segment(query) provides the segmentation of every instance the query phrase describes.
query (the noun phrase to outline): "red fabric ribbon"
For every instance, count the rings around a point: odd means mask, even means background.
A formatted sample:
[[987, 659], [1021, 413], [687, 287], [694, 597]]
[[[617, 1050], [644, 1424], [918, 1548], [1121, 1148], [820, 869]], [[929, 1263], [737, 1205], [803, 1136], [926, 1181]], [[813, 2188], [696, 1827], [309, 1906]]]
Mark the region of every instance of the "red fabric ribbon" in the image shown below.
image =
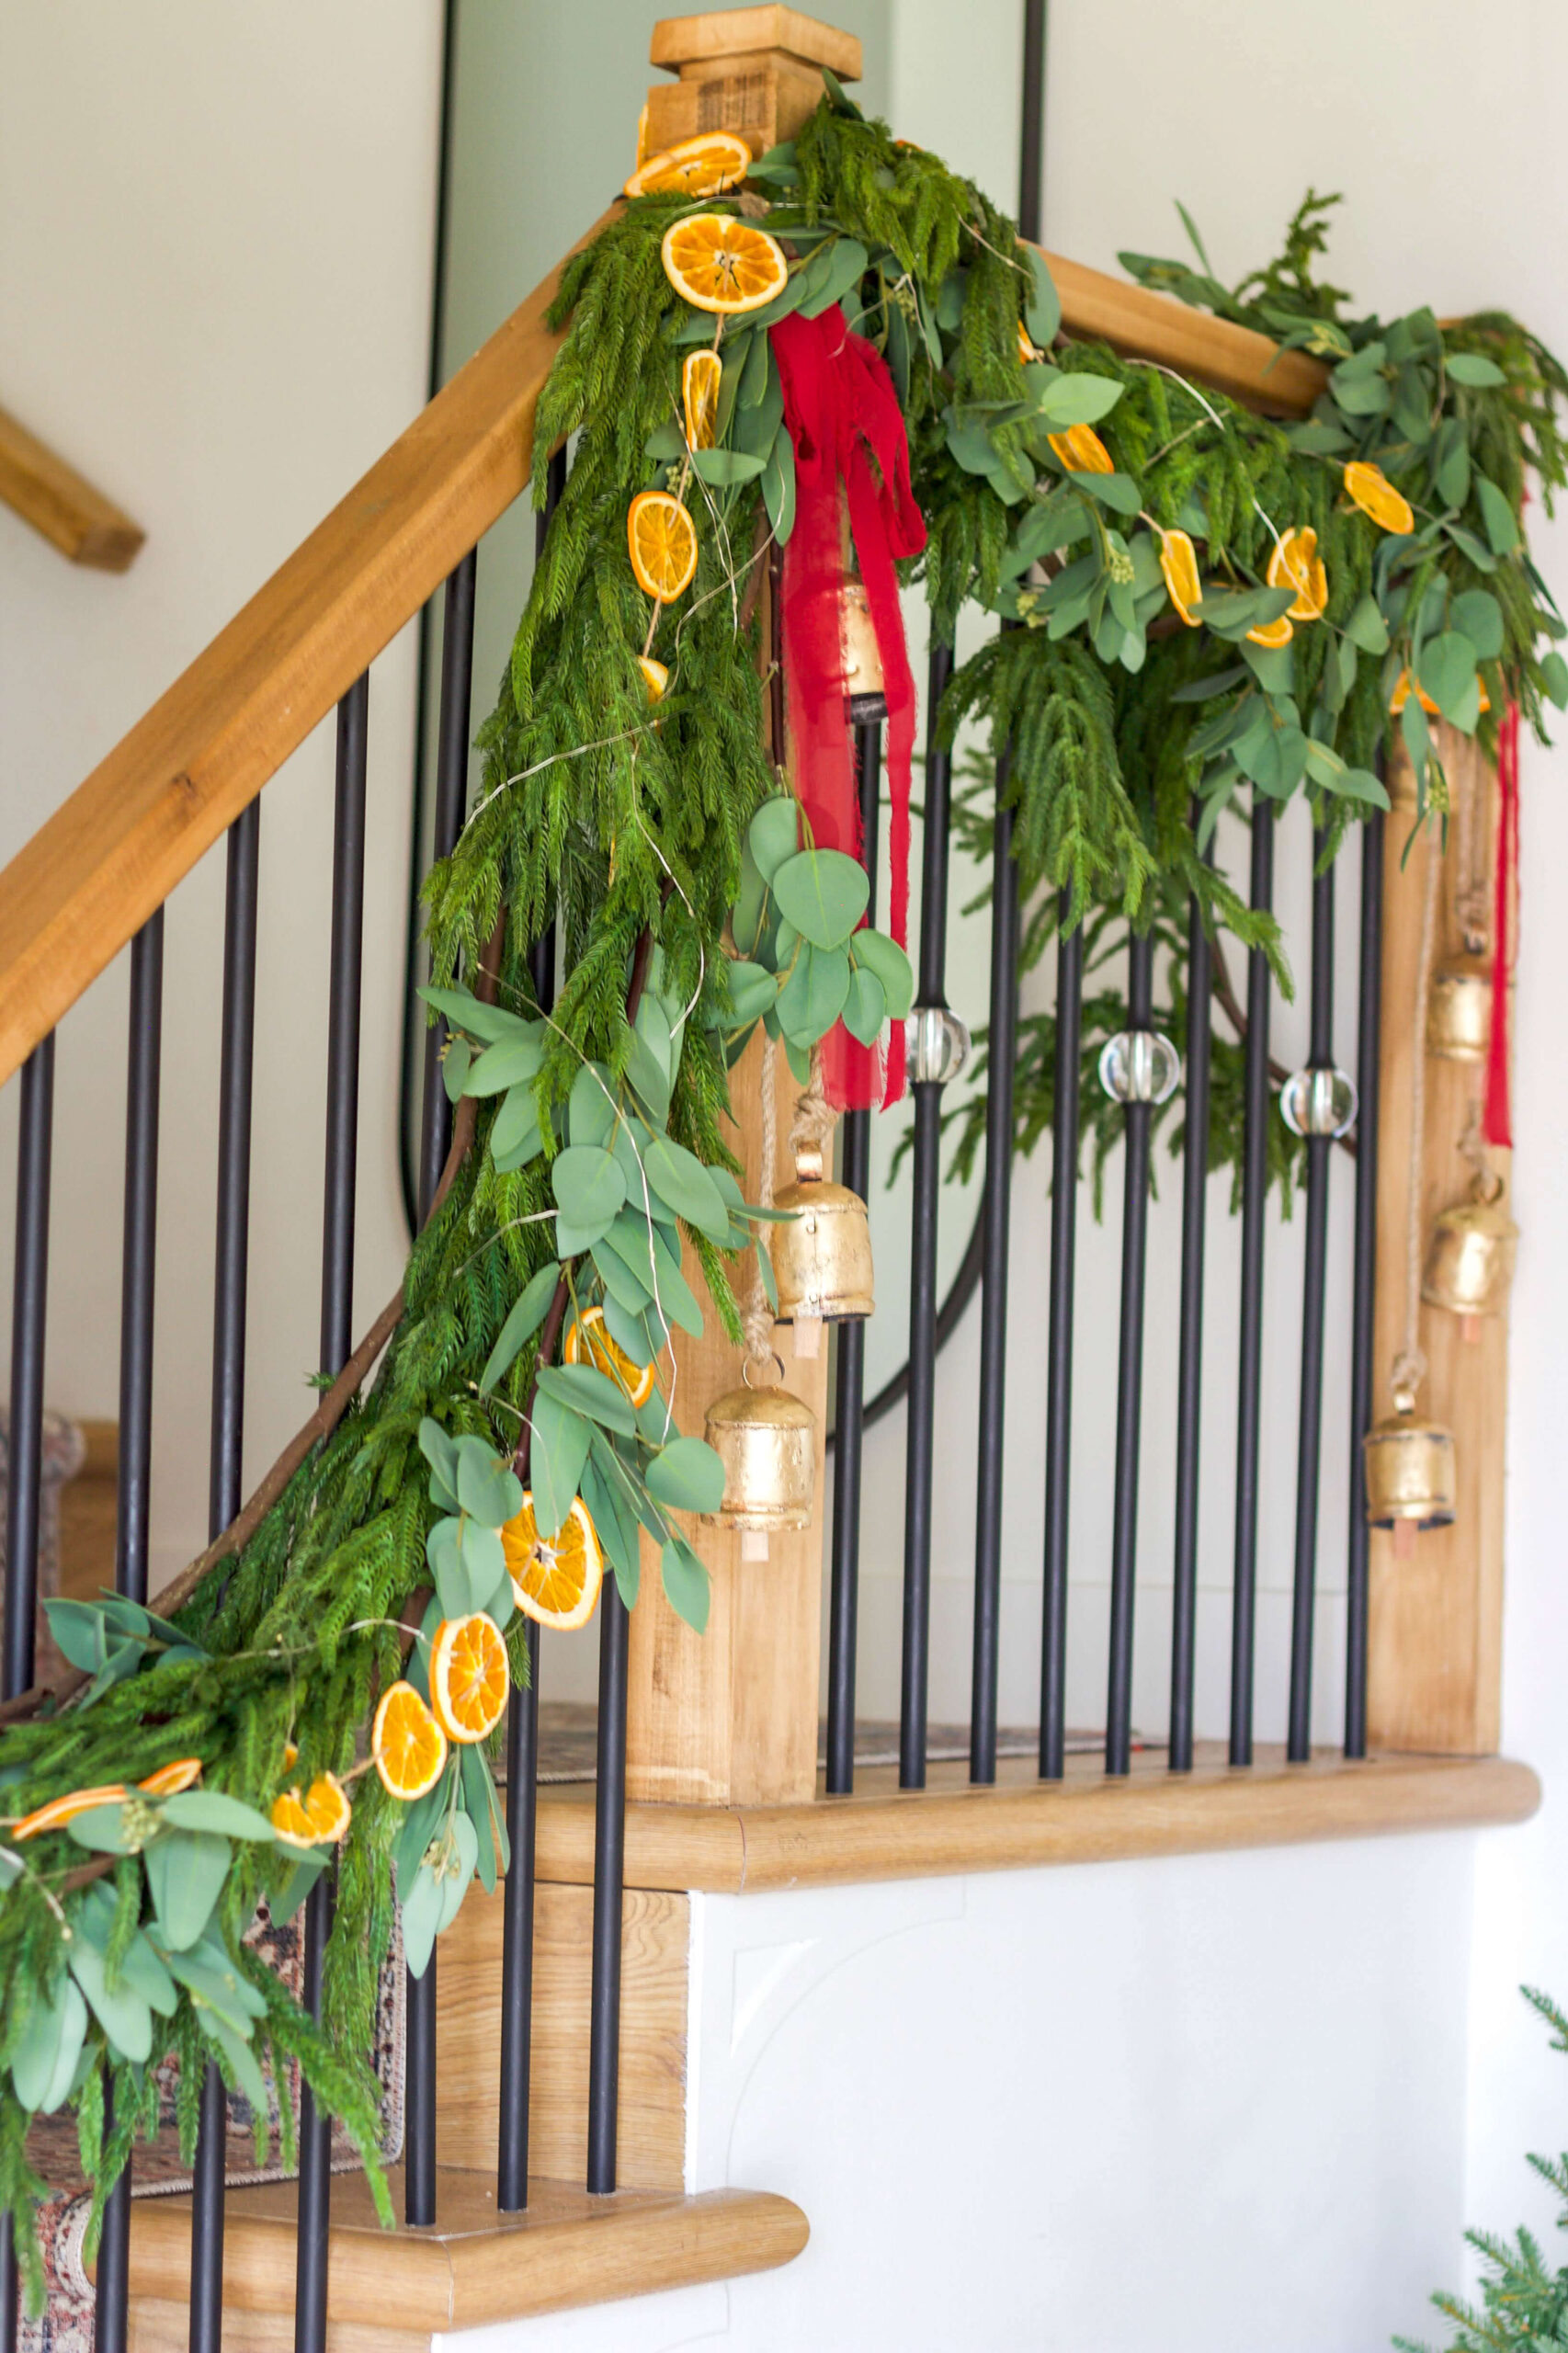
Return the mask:
[[1519, 875], [1519, 710], [1511, 701], [1500, 725], [1498, 751], [1499, 817], [1494, 878], [1493, 995], [1483, 1130], [1484, 1142], [1502, 1149], [1512, 1147], [1510, 1063], [1508, 1027], [1509, 977], [1513, 960], [1511, 933], [1515, 917]]
[[[915, 554], [926, 545], [926, 526], [912, 493], [907, 439], [893, 384], [881, 355], [833, 308], [814, 320], [792, 313], [769, 329], [795, 460], [797, 516], [783, 560], [783, 654], [796, 785], [816, 847], [863, 855], [843, 670], [838, 599], [844, 574], [841, 535], [841, 490], [880, 653], [888, 712], [886, 761], [890, 790], [891, 926], [900, 947], [907, 945], [911, 769], [915, 726], [915, 695], [898, 599], [894, 559]], [[827, 1100], [839, 1110], [892, 1102], [903, 1091], [904, 1054], [903, 1025], [894, 1023], [884, 1073], [879, 1052], [857, 1042], [839, 1022], [823, 1042], [823, 1075]]]

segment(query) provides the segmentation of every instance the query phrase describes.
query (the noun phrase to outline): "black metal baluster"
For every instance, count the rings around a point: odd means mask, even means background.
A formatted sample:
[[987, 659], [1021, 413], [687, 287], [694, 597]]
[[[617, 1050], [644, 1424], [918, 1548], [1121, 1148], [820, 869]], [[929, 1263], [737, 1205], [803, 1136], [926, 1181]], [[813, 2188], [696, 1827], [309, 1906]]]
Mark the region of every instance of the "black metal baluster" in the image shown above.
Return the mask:
[[[1332, 1134], [1313, 1132], [1307, 1137], [1307, 1189], [1291, 1648], [1288, 1721], [1288, 1762], [1306, 1762], [1311, 1754], [1311, 1701], [1321, 1449], [1328, 1200]], [[1323, 829], [1313, 829], [1312, 954], [1309, 1064], [1314, 1074], [1333, 1068], [1334, 870], [1315, 871], [1327, 842]]]
[[1193, 1759], [1193, 1713], [1196, 1634], [1203, 1299], [1210, 1081], [1211, 954], [1199, 900], [1194, 896], [1189, 906], [1182, 1233], [1182, 1278], [1180, 1301], [1171, 1692], [1168, 1762], [1172, 1770], [1190, 1770]]
[[[30, 1688], [34, 1676], [52, 1117], [54, 1040], [52, 1032], [37, 1046], [22, 1069], [21, 1085], [7, 1476], [3, 1696], [9, 1700]], [[12, 2214], [0, 2215], [0, 2348], [14, 2353], [18, 2322], [18, 2282]]]
[[[160, 1103], [164, 913], [160, 907], [135, 937], [131, 948], [128, 1094], [120, 1346], [116, 1589], [135, 1601], [147, 1598], [156, 1204]], [[128, 2263], [131, 2166], [129, 2158], [106, 2197], [97, 2274], [95, 2353], [125, 2353], [128, 2330]], [[112, 2089], [106, 2097], [105, 2141], [113, 2123]]]
[[[1126, 1102], [1124, 1111], [1124, 1194], [1107, 1730], [1106, 1770], [1121, 1776], [1130, 1771], [1134, 1599], [1152, 1101], [1136, 1097]], [[1153, 936], [1134, 936], [1130, 939], [1128, 967], [1128, 1024], [1134, 1036], [1153, 1029]]]
[[[864, 1398], [865, 1323], [853, 1317], [837, 1324], [835, 1479], [830, 1579], [826, 1785], [829, 1794], [847, 1793], [852, 1785]], [[865, 863], [871, 884], [869, 921], [875, 922], [881, 742], [880, 722], [856, 729], [856, 755]], [[870, 1111], [846, 1113], [843, 1122], [842, 1183], [863, 1200], [869, 1193]]]
[[1382, 912], [1385, 817], [1373, 810], [1361, 828], [1358, 1063], [1358, 1108], [1350, 1389], [1350, 1463], [1347, 1543], [1347, 1639], [1345, 1752], [1347, 1757], [1363, 1758], [1367, 1752], [1367, 1670], [1369, 1531], [1367, 1525], [1362, 1470], [1362, 1443], [1372, 1418], [1372, 1361], [1379, 1141]]
[[[335, 1377], [351, 1353], [359, 1064], [369, 681], [366, 672], [341, 699], [337, 710], [333, 891], [328, 1001], [328, 1051], [320, 1358], [322, 1371]], [[295, 2353], [325, 2353], [331, 2206], [331, 2117], [318, 2107], [309, 2085], [301, 2086], [300, 2162], [296, 2268]], [[320, 2018], [324, 1959], [334, 1911], [335, 1872], [329, 1865], [312, 1884], [303, 1908], [304, 1958], [302, 2000], [312, 2018]]]
[[[445, 595], [435, 796], [433, 857], [437, 861], [449, 855], [463, 824], [467, 789], [477, 550], [471, 550], [448, 578]], [[447, 1025], [439, 1018], [426, 1030], [420, 1165], [420, 1222], [426, 1219], [444, 1166], [451, 1132], [451, 1111], [442, 1085], [440, 1065]]]
[[1007, 779], [1006, 755], [998, 765], [994, 858], [991, 981], [988, 1017], [986, 1140], [983, 1205], [983, 1236], [971, 1699], [971, 1780], [986, 1784], [995, 1780], [1008, 1262], [1018, 983], [1017, 967], [1019, 916], [1017, 870], [1011, 851], [1013, 812], [1001, 804]]
[[[461, 829], [466, 803], [477, 551], [470, 551], [449, 577], [446, 589], [435, 802], [434, 857], [449, 856]], [[405, 2222], [428, 2227], [436, 2221], [436, 2029], [437, 1955], [433, 1946], [422, 1976], [407, 1975], [406, 1992], [404, 2186]], [[439, 1068], [446, 1025], [437, 1019], [426, 1035], [421, 1149], [421, 1224], [429, 1218], [449, 1147], [452, 1117]]]
[[[1250, 1765], [1253, 1755], [1253, 1708], [1261, 1389], [1264, 1240], [1267, 1186], [1267, 1122], [1272, 1114], [1269, 1086], [1268, 1044], [1271, 979], [1267, 955], [1258, 948], [1249, 954], [1246, 1038], [1244, 1051], [1242, 1269], [1239, 1354], [1231, 1713], [1229, 1756], [1233, 1766]], [[1250, 893], [1254, 912], [1269, 913], [1272, 907], [1274, 811], [1262, 796], [1255, 793], [1252, 817]]]
[[597, 1745], [596, 1837], [593, 1915], [586, 2188], [592, 2193], [608, 2193], [616, 2188], [625, 1809], [629, 1618], [614, 1576], [606, 1579], [600, 1608], [600, 1653]]
[[[242, 1499], [245, 1345], [260, 802], [256, 798], [230, 826], [228, 840], [219, 1126], [218, 1199], [210, 1483], [210, 1536], [215, 1538], [237, 1514]], [[193, 2191], [189, 2323], [189, 2353], [218, 2353], [222, 2331], [222, 2290], [227, 2111], [225, 2090], [217, 2065], [209, 2062], [202, 2085]]]
[[1045, 1449], [1044, 1594], [1040, 1769], [1042, 1779], [1062, 1779], [1065, 1761], [1065, 1699], [1072, 1399], [1083, 966], [1083, 929], [1060, 932], [1057, 953]]
[[[942, 1081], [919, 1077], [917, 1061], [911, 1088], [914, 1102], [909, 1372], [906, 1452], [900, 1766], [901, 1787], [923, 1787], [929, 1611], [937, 1301], [937, 1254]], [[911, 1035], [919, 1037], [919, 1016], [939, 1017], [946, 1005], [945, 985], [951, 756], [937, 745], [939, 707], [953, 668], [952, 648], [933, 640], [929, 652], [926, 708], [927, 751], [924, 821], [917, 1020]]]
[[[528, 1680], [510, 1692], [506, 1724], [506, 1814], [509, 1862], [502, 1891], [504, 1906], [500, 2055], [497, 2201], [500, 2211], [519, 2212], [527, 2207], [530, 2118], [531, 2020], [537, 1831], [537, 1792], [540, 1628], [528, 1619], [523, 1626]], [[555, 933], [551, 924], [534, 945], [530, 961], [534, 995], [540, 1008], [550, 1012], [554, 1003]], [[536, 521], [536, 566], [542, 554], [546, 534], [566, 483], [566, 452], [563, 447], [549, 461], [545, 507]]]

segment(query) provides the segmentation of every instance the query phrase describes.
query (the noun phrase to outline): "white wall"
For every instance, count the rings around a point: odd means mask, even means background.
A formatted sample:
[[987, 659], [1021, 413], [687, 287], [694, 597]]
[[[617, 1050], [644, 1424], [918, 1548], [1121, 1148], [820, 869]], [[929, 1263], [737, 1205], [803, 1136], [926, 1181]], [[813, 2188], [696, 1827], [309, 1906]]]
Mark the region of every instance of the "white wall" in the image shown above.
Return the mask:
[[[411, 419], [425, 399], [439, 78], [439, 0], [222, 7], [178, 0], [125, 9], [64, 0], [0, 15], [0, 399], [133, 513], [149, 536], [131, 573], [117, 579], [75, 568], [0, 508], [0, 858], [9, 857]], [[262, 830], [246, 1472], [256, 1476], [303, 1415], [317, 1347], [333, 748], [329, 722], [267, 792]], [[220, 847], [174, 897], [167, 918], [155, 1392], [154, 1585], [205, 1541], [223, 853]], [[48, 1371], [50, 1401], [84, 1415], [116, 1413], [127, 961], [122, 956], [59, 1033]], [[400, 642], [372, 676], [358, 1305], [366, 1322], [395, 1286], [404, 1253], [392, 1147], [413, 686], [412, 646]], [[0, 1110], [0, 1228], [9, 1233], [16, 1087]]]

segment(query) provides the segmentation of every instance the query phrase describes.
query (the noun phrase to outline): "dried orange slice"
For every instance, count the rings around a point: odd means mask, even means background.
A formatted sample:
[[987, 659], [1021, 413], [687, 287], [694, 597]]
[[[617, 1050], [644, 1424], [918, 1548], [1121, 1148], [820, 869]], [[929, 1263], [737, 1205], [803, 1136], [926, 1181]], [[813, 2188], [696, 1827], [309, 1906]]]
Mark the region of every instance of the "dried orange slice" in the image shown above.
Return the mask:
[[1040, 359], [1042, 356], [1039, 347], [1033, 342], [1022, 319], [1017, 322], [1017, 354], [1020, 363], [1027, 364]]
[[1072, 426], [1065, 432], [1047, 436], [1049, 446], [1062, 466], [1071, 472], [1110, 473], [1115, 472], [1114, 462], [1107, 448], [1090, 426], [1080, 424]]
[[676, 498], [665, 492], [647, 491], [633, 498], [628, 512], [628, 541], [632, 568], [641, 589], [663, 604], [672, 602], [683, 593], [694, 575], [698, 559], [697, 532], [688, 514]]
[[789, 276], [783, 249], [770, 234], [740, 219], [719, 213], [700, 213], [673, 222], [662, 240], [662, 258], [666, 276], [678, 293], [694, 307], [711, 313], [739, 314], [762, 307], [783, 291]]
[[[1407, 668], [1401, 671], [1391, 699], [1390, 713], [1396, 716], [1402, 713], [1409, 699], [1413, 684], [1409, 672]], [[1439, 716], [1437, 703], [1416, 683], [1415, 689], [1420, 708], [1430, 717]]]
[[688, 447], [693, 449], [712, 448], [716, 442], [720, 391], [723, 368], [716, 351], [703, 348], [689, 354], [683, 364], [682, 383], [686, 436]]
[[515, 1602], [525, 1614], [545, 1626], [569, 1631], [583, 1626], [591, 1616], [599, 1594], [603, 1567], [602, 1551], [591, 1518], [580, 1498], [574, 1499], [563, 1526], [552, 1538], [539, 1537], [530, 1492], [525, 1493], [522, 1509], [501, 1531]]
[[173, 1761], [142, 1780], [139, 1785], [142, 1791], [154, 1796], [165, 1797], [179, 1793], [192, 1787], [200, 1778], [203, 1768], [201, 1757], [192, 1756]]
[[391, 1795], [406, 1800], [420, 1797], [435, 1786], [447, 1761], [448, 1743], [442, 1728], [416, 1689], [403, 1679], [392, 1684], [380, 1700], [372, 1723], [371, 1750], [377, 1772]]
[[653, 1395], [655, 1373], [652, 1365], [640, 1366], [617, 1343], [606, 1327], [602, 1306], [587, 1308], [580, 1320], [574, 1320], [566, 1335], [562, 1358], [567, 1364], [588, 1363], [619, 1383], [634, 1407], [642, 1405]]
[[646, 161], [649, 152], [650, 108], [645, 102], [639, 114], [636, 142], [636, 159], [639, 168]]
[[1317, 554], [1317, 534], [1310, 526], [1287, 531], [1276, 545], [1266, 575], [1270, 587], [1293, 587], [1296, 592], [1295, 601], [1287, 608], [1287, 617], [1293, 622], [1321, 619], [1329, 597], [1325, 566]]
[[96, 1807], [125, 1802], [131, 1793], [125, 1785], [106, 1785], [70, 1792], [46, 1803], [17, 1823], [10, 1833], [13, 1842], [19, 1843], [50, 1831], [62, 1827], [78, 1815]]
[[1260, 624], [1245, 632], [1249, 641], [1267, 649], [1278, 649], [1289, 643], [1293, 636], [1293, 626], [1288, 615], [1282, 615], [1272, 620]]
[[[629, 199], [649, 194], [686, 194], [695, 198], [715, 195], [740, 183], [750, 167], [751, 153], [745, 140], [731, 131], [706, 131], [644, 158], [640, 152], [638, 168], [624, 185], [623, 194]], [[640, 142], [644, 130], [640, 122]]]
[[1415, 517], [1410, 504], [1387, 479], [1379, 467], [1368, 461], [1352, 461], [1345, 466], [1343, 475], [1344, 487], [1352, 501], [1385, 530], [1396, 534], [1408, 534], [1415, 529]]
[[443, 1620], [437, 1629], [431, 1653], [430, 1683], [432, 1705], [437, 1722], [449, 1739], [460, 1744], [472, 1744], [487, 1737], [501, 1719], [511, 1680], [505, 1642], [495, 1622], [483, 1611], [458, 1619]]
[[1194, 543], [1186, 530], [1162, 531], [1160, 563], [1167, 591], [1180, 619], [1188, 627], [1201, 627], [1200, 617], [1190, 608], [1201, 601], [1202, 591]]
[[649, 656], [638, 656], [637, 665], [646, 683], [650, 703], [654, 703], [663, 699], [667, 688], [668, 670], [666, 665]]
[[348, 1829], [352, 1810], [347, 1794], [336, 1778], [328, 1772], [312, 1781], [303, 1798], [295, 1787], [275, 1800], [268, 1815], [276, 1835], [288, 1845], [307, 1848], [323, 1843], [339, 1843]]

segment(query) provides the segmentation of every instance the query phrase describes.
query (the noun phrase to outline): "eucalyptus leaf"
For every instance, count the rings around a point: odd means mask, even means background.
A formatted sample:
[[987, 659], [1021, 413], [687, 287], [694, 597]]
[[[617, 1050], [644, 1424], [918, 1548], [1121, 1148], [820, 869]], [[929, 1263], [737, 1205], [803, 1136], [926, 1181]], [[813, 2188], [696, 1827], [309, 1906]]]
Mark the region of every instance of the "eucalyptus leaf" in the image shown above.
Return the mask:
[[675, 1611], [699, 1634], [706, 1630], [710, 1604], [710, 1588], [708, 1572], [694, 1550], [684, 1539], [675, 1535], [662, 1547], [661, 1572], [665, 1593]]
[[1026, 300], [1025, 317], [1030, 339], [1040, 348], [1049, 348], [1060, 330], [1062, 315], [1060, 301], [1043, 255], [1034, 246], [1025, 246], [1022, 253], [1030, 273], [1030, 289]]
[[205, 2020], [206, 2029], [225, 2058], [235, 2084], [256, 2116], [265, 2118], [268, 2109], [266, 2084], [258, 2063], [247, 2041], [219, 2018], [209, 2014]]
[[869, 1047], [875, 1043], [881, 1033], [887, 1013], [886, 995], [881, 983], [869, 970], [852, 972], [849, 992], [843, 1017], [846, 1028], [858, 1041]]
[[843, 946], [860, 921], [869, 904], [869, 884], [866, 870], [858, 860], [839, 851], [816, 849], [801, 852], [780, 864], [773, 878], [773, 892], [783, 914], [807, 941], [824, 950]]
[[1108, 473], [1074, 472], [1072, 477], [1074, 486], [1117, 512], [1128, 516], [1137, 515], [1142, 504], [1142, 494], [1137, 483], [1129, 476], [1119, 472]]
[[1568, 662], [1554, 649], [1541, 656], [1540, 665], [1543, 684], [1551, 701], [1558, 709], [1568, 709]]
[[83, 1673], [93, 1674], [104, 1664], [108, 1654], [106, 1621], [101, 1606], [85, 1600], [51, 1597], [42, 1602], [53, 1640], [70, 1664]]
[[792, 533], [796, 509], [796, 477], [792, 446], [786, 432], [780, 430], [776, 436], [760, 477], [764, 505], [775, 540], [781, 548], [789, 543]]
[[770, 886], [780, 865], [796, 855], [800, 845], [800, 806], [792, 795], [784, 794], [764, 801], [752, 818], [747, 835], [748, 848], [765, 884]]
[[1478, 589], [1462, 592], [1453, 597], [1449, 608], [1450, 626], [1470, 641], [1478, 661], [1494, 661], [1501, 656], [1504, 645], [1504, 619], [1501, 605], [1491, 592]]
[[624, 1495], [621, 1479], [615, 1470], [606, 1470], [599, 1445], [594, 1447], [583, 1474], [582, 1495], [605, 1551], [610, 1560], [626, 1607], [634, 1607], [640, 1576], [640, 1543], [638, 1520]]
[[816, 1043], [839, 1018], [847, 997], [850, 979], [850, 961], [845, 948], [821, 949], [806, 943], [778, 995], [778, 1015], [789, 1044], [803, 1054]]
[[530, 1478], [536, 1525], [540, 1537], [553, 1537], [563, 1525], [578, 1490], [589, 1441], [589, 1423], [582, 1415], [547, 1392], [541, 1392], [534, 1400], [531, 1416]]
[[457, 1812], [451, 1818], [449, 1836], [459, 1868], [449, 1870], [440, 1882], [440, 1905], [437, 1916], [437, 1934], [444, 1933], [457, 1915], [477, 1867], [479, 1845], [476, 1826], [466, 1813]]
[[716, 1513], [722, 1501], [725, 1481], [724, 1465], [716, 1451], [703, 1440], [685, 1437], [674, 1439], [651, 1459], [644, 1472], [647, 1489], [656, 1501], [670, 1507], [699, 1513]]
[[1494, 362], [1482, 355], [1471, 353], [1444, 353], [1444, 369], [1451, 381], [1467, 387], [1490, 389], [1503, 386], [1507, 381], [1504, 372]]
[[856, 968], [873, 976], [882, 987], [889, 1017], [895, 1021], [906, 1019], [914, 1005], [915, 975], [908, 956], [890, 937], [866, 926], [853, 935], [848, 950]]
[[1038, 405], [1039, 415], [1049, 430], [1061, 431], [1078, 424], [1094, 425], [1105, 417], [1117, 404], [1122, 394], [1122, 386], [1115, 380], [1088, 373], [1055, 372], [1041, 390]]
[[1386, 652], [1390, 642], [1387, 624], [1375, 598], [1369, 593], [1360, 598], [1344, 625], [1346, 635], [1361, 650], [1372, 655], [1380, 655]]
[[402, 1924], [405, 1962], [411, 1975], [417, 1979], [424, 1976], [433, 1949], [441, 1908], [441, 1888], [428, 1864], [421, 1861], [403, 1907]]
[[21, 2106], [30, 2112], [53, 2113], [69, 2097], [87, 2030], [88, 2012], [81, 1992], [69, 1974], [62, 1980], [51, 2000], [46, 2001], [33, 1991], [24, 2033], [18, 2038], [10, 2061], [13, 2088]]
[[1476, 647], [1462, 631], [1449, 628], [1422, 647], [1417, 670], [1420, 684], [1435, 701], [1445, 717], [1457, 725], [1464, 724], [1461, 715], [1478, 697], [1475, 676], [1477, 661]]
[[1385, 810], [1390, 806], [1389, 795], [1381, 779], [1371, 770], [1345, 767], [1335, 781], [1335, 789], [1341, 796], [1364, 802]]
[[521, 1167], [541, 1151], [543, 1141], [531, 1082], [520, 1082], [508, 1090], [492, 1125], [488, 1146], [492, 1162], [498, 1174], [508, 1174]]
[[531, 1082], [538, 1074], [543, 1060], [542, 1025], [533, 1025], [528, 1035], [505, 1038], [485, 1049], [475, 1060], [464, 1081], [464, 1095], [472, 1097], [485, 1097], [503, 1093], [520, 1082]]
[[171, 1828], [183, 1831], [219, 1832], [229, 1837], [270, 1843], [275, 1836], [267, 1816], [235, 1797], [218, 1791], [194, 1789], [169, 1796], [161, 1805], [163, 1819]]
[[539, 1269], [508, 1313], [481, 1374], [479, 1386], [482, 1392], [492, 1391], [512, 1365], [524, 1346], [544, 1322], [560, 1279], [560, 1268], [553, 1262]]
[[729, 1214], [708, 1170], [693, 1154], [668, 1137], [656, 1137], [644, 1156], [649, 1183], [660, 1199], [690, 1224], [720, 1243], [728, 1238]]
[[625, 1174], [612, 1153], [602, 1146], [571, 1146], [560, 1151], [551, 1165], [551, 1181], [555, 1199], [574, 1230], [606, 1231], [626, 1200], [627, 1189]]
[[1488, 542], [1494, 554], [1501, 556], [1511, 552], [1518, 543], [1519, 532], [1513, 507], [1504, 493], [1483, 474], [1476, 473], [1473, 478], [1473, 487], [1480, 507]]
[[431, 1470], [431, 1497], [438, 1506], [453, 1511], [459, 1509], [456, 1449], [453, 1442], [438, 1423], [428, 1415], [420, 1421], [417, 1436], [418, 1446]]
[[635, 1414], [624, 1390], [613, 1379], [589, 1363], [540, 1368], [537, 1378], [540, 1392], [553, 1396], [562, 1405], [625, 1436], [635, 1434]]
[[604, 1145], [609, 1140], [615, 1126], [617, 1115], [613, 1086], [603, 1063], [590, 1061], [578, 1069], [570, 1092], [567, 1109], [567, 1134], [573, 1146]]
[[717, 488], [732, 488], [758, 477], [765, 471], [765, 456], [748, 454], [739, 449], [713, 447], [695, 449], [690, 453], [690, 467], [699, 479]]

